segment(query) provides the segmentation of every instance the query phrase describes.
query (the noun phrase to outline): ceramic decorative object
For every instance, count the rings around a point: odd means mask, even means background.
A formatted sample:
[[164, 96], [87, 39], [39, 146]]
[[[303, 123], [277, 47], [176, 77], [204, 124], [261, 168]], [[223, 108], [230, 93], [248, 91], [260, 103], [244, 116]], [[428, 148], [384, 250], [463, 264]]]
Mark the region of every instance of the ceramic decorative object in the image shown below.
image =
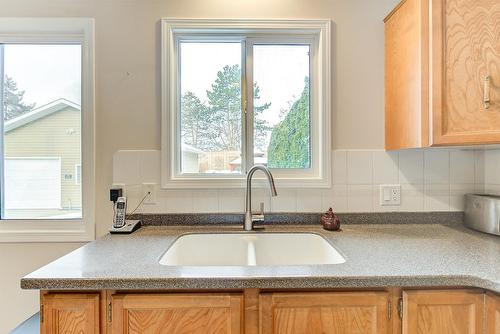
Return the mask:
[[324, 229], [327, 230], [332, 231], [336, 231], [340, 230], [340, 220], [334, 213], [331, 207], [329, 210], [321, 216], [321, 223]]

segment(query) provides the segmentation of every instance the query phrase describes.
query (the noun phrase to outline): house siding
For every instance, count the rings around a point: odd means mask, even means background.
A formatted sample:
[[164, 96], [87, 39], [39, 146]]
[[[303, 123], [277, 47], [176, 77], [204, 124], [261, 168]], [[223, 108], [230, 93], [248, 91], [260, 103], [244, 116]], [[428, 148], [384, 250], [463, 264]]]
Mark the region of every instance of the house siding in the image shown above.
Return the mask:
[[58, 111], [7, 132], [4, 139], [5, 155], [8, 158], [23, 157], [57, 157], [61, 159], [61, 208], [66, 209], [79, 209], [82, 205], [81, 184], [76, 184], [76, 176], [75, 165], [81, 164], [81, 112], [77, 109], [69, 106]]

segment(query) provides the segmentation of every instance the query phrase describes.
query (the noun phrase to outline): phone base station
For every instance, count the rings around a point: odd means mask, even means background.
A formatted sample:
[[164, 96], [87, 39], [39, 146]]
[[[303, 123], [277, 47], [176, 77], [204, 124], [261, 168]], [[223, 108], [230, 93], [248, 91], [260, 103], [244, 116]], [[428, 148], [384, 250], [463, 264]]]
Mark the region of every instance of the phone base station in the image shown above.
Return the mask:
[[135, 231], [141, 227], [141, 221], [139, 220], [126, 220], [124, 226], [118, 228], [112, 226], [109, 231], [112, 234], [129, 234]]

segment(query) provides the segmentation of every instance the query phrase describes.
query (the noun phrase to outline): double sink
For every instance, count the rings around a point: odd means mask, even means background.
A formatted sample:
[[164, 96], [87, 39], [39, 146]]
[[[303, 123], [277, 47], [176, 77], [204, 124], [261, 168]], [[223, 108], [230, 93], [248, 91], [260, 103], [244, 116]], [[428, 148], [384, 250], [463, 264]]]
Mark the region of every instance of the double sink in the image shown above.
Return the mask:
[[204, 233], [190, 234], [179, 237], [161, 258], [159, 264], [169, 266], [275, 266], [308, 265], [340, 264], [345, 262], [345, 258], [327, 241], [320, 235], [312, 233], [264, 233], [247, 232], [243, 233]]

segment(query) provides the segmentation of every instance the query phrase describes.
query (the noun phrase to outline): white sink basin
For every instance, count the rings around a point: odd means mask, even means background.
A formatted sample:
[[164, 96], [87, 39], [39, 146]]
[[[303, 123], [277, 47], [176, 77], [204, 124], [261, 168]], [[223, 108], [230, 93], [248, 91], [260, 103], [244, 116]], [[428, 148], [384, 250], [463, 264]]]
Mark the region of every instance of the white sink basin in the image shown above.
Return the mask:
[[258, 266], [340, 264], [345, 262], [343, 256], [329, 243], [319, 235], [310, 233], [221, 233], [219, 234], [190, 234], [179, 237], [161, 258], [159, 264], [170, 266]]

